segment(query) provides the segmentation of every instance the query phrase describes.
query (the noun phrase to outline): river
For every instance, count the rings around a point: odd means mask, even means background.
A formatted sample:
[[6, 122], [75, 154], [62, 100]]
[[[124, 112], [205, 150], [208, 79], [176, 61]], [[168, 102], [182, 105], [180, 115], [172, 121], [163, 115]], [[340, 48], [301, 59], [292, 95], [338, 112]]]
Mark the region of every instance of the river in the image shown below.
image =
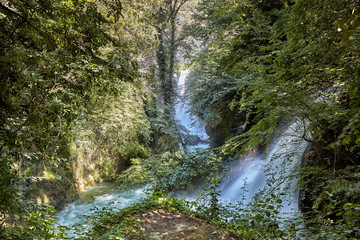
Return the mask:
[[[242, 158], [238, 158], [232, 165], [230, 170], [221, 181], [220, 186], [220, 198], [222, 202], [241, 201], [245, 204], [251, 203], [253, 196], [261, 190], [265, 190], [265, 194], [274, 193], [282, 196], [283, 203], [282, 212], [298, 212], [298, 194], [296, 191], [296, 178], [289, 178], [299, 166], [303, 154], [308, 144], [300, 137], [303, 133], [302, 125], [295, 122], [286, 127], [282, 134], [273, 140], [267, 152], [257, 152]], [[59, 217], [58, 224], [71, 228], [77, 224], [86, 224], [86, 216], [93, 212], [94, 207], [101, 208], [114, 201], [113, 207], [122, 208], [126, 207], [138, 201], [143, 197], [145, 197], [144, 188], [127, 191], [119, 191], [116, 184], [110, 183], [102, 183], [87, 189], [80, 194], [80, 198], [76, 201], [68, 205], [64, 210], [59, 213]], [[189, 130], [189, 134], [198, 136], [201, 140], [197, 145], [189, 147], [190, 151], [196, 148], [209, 148], [208, 137], [204, 129], [204, 125], [189, 114], [189, 101], [182, 99], [186, 90], [185, 85], [186, 79], [190, 72], [187, 70], [182, 70], [178, 80], [178, 89], [179, 99], [175, 106], [176, 120]], [[71, 237], [75, 233], [70, 231], [69, 234]]]

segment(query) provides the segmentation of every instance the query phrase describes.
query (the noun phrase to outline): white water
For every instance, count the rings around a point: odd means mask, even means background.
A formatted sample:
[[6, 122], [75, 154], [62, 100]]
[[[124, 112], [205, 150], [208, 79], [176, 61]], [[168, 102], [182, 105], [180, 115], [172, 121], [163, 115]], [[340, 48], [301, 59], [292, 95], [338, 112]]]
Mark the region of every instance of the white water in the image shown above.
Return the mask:
[[[298, 211], [298, 197], [295, 191], [296, 179], [289, 180], [288, 178], [299, 165], [302, 155], [308, 144], [299, 136], [303, 135], [300, 123], [294, 123], [287, 128], [282, 135], [277, 138], [271, 145], [267, 154], [262, 154], [258, 153], [253, 155], [238, 159], [227, 175], [220, 184], [221, 196], [222, 202], [235, 201], [242, 201], [245, 205], [251, 202], [255, 194], [260, 190], [266, 190], [267, 193], [284, 194], [282, 197], [283, 203], [282, 212], [294, 212]], [[107, 184], [103, 183], [90, 188], [80, 194], [80, 199], [72, 203], [65, 209], [59, 213], [59, 217], [58, 224], [71, 228], [76, 224], [84, 224], [86, 220], [86, 215], [90, 215], [95, 207], [101, 208], [106, 206], [110, 202], [114, 202], [113, 207], [122, 208], [126, 207], [145, 197], [144, 189], [140, 189], [124, 192], [119, 192], [114, 184]], [[188, 149], [192, 150], [196, 148], [209, 148], [208, 139], [203, 124], [195, 121], [189, 114], [189, 102], [180, 98], [184, 95], [185, 89], [185, 82], [189, 72], [185, 70], [181, 72], [178, 83], [180, 99], [175, 106], [175, 117], [182, 125], [188, 129], [190, 134], [199, 136], [202, 141]], [[69, 232], [70, 236], [75, 233]]]
[[[65, 226], [71, 228], [78, 224], [86, 224], [86, 217], [94, 213], [94, 208], [102, 209], [102, 208], [107, 206], [112, 201], [111, 207], [114, 208], [119, 208], [119, 209], [127, 207], [145, 197], [146, 195], [144, 192], [145, 188], [136, 189], [129, 191], [119, 191], [117, 185], [110, 183], [101, 183], [91, 187], [80, 193], [80, 198], [76, 201], [68, 205], [63, 211], [59, 212], [59, 215], [57, 223], [58, 225]], [[74, 231], [67, 232], [69, 237], [73, 237], [75, 235]]]
[[187, 70], [182, 70], [178, 80], [178, 84], [177, 88], [178, 92], [178, 96], [179, 96], [175, 105], [175, 117], [178, 122], [188, 130], [190, 135], [194, 135], [199, 136], [201, 140], [198, 144], [194, 146], [190, 146], [189, 149], [191, 151], [197, 148], [209, 148], [208, 136], [205, 131], [204, 124], [194, 117], [189, 113], [190, 107], [189, 101], [183, 97], [186, 91], [186, 79], [191, 71]]
[[263, 160], [261, 160], [261, 155], [256, 155], [254, 156], [250, 156], [237, 160], [238, 161], [229, 171], [224, 179], [223, 178], [220, 184], [221, 198], [224, 202], [229, 201], [241, 201], [245, 205], [249, 203], [255, 194], [265, 186], [266, 181], [265, 175], [262, 169], [263, 165]]
[[279, 196], [283, 200], [281, 212], [285, 213], [298, 212], [298, 193], [296, 190], [297, 179], [293, 176], [300, 164], [302, 156], [308, 144], [301, 136], [303, 135], [302, 125], [297, 123], [293, 123], [271, 144], [268, 152], [264, 154], [256, 154], [239, 159], [237, 163], [229, 172], [220, 185], [221, 197], [222, 201], [241, 201], [245, 205], [253, 201], [254, 195], [264, 189], [264, 195], [267, 196], [272, 193]]
[[[80, 198], [76, 201], [68, 205], [64, 210], [59, 213], [57, 224], [71, 228], [79, 224], [86, 225], [86, 217], [94, 213], [94, 208], [96, 207], [100, 209], [106, 206], [113, 201], [112, 208], [119, 208], [119, 209], [127, 207], [145, 197], [144, 188], [123, 192], [119, 191], [115, 184], [105, 183], [101, 183], [87, 189], [80, 193]], [[209, 146], [206, 133], [203, 126], [197, 122], [193, 123], [193, 119], [189, 114], [189, 103], [181, 98], [176, 104], [175, 108], [176, 108], [175, 118], [188, 130], [190, 134], [199, 136], [202, 140], [197, 145], [189, 147], [189, 151], [196, 148], [208, 148]], [[183, 96], [185, 89], [185, 80], [189, 73], [187, 70], [181, 72], [178, 82], [179, 96]], [[73, 237], [76, 235], [74, 231], [67, 232], [68, 236]]]
[[[299, 166], [303, 154], [308, 144], [301, 136], [303, 136], [303, 125], [299, 123], [293, 123], [285, 129], [281, 135], [270, 144], [269, 150], [265, 153], [257, 153], [240, 158], [232, 165], [230, 170], [222, 180], [220, 184], [221, 198], [222, 202], [241, 201], [245, 206], [253, 201], [253, 197], [260, 191], [264, 191], [265, 196], [271, 193], [281, 196], [283, 202], [281, 210], [284, 213], [293, 213], [298, 211], [298, 193], [296, 189], [297, 178], [291, 177]], [[182, 70], [178, 83], [178, 93], [181, 101], [178, 102], [175, 107], [176, 111], [176, 117], [180, 122], [184, 126], [190, 131], [190, 134], [198, 135], [201, 139], [208, 142], [208, 137], [202, 124], [192, 118], [189, 113], [190, 105], [188, 101], [182, 99], [186, 91], [186, 79], [190, 72], [187, 70]], [[208, 148], [210, 144], [200, 144], [194, 147]]]

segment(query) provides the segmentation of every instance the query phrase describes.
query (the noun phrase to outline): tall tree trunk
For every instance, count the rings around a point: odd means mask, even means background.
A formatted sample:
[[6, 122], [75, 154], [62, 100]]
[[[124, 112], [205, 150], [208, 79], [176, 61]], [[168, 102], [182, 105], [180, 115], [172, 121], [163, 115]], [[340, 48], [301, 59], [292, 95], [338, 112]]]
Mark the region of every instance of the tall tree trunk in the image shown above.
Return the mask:
[[169, 87], [170, 93], [169, 91], [170, 97], [171, 99], [168, 100], [172, 101], [175, 95], [175, 89], [176, 87], [173, 80], [174, 69], [175, 63], [176, 47], [175, 34], [176, 30], [176, 26], [175, 17], [174, 17], [172, 18], [171, 19], [170, 39], [169, 50], [169, 62], [168, 73], [167, 75], [168, 79], [167, 81], [169, 85]]
[[169, 101], [167, 98], [167, 67], [166, 54], [165, 50], [164, 41], [163, 30], [160, 28], [158, 28], [158, 34], [159, 44], [157, 52], [157, 56], [158, 72], [158, 78], [160, 82], [160, 89], [162, 97], [162, 99], [166, 105]]

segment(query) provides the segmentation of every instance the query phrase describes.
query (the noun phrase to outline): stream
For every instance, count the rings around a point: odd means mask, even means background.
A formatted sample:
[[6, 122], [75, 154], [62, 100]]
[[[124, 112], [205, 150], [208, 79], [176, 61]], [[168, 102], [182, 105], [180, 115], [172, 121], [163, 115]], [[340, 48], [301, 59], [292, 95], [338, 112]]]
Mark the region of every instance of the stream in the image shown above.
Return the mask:
[[[271, 143], [269, 149], [265, 153], [261, 152], [256, 152], [245, 157], [239, 158], [233, 163], [229, 171], [220, 183], [220, 198], [221, 202], [241, 201], [245, 204], [250, 203], [255, 195], [260, 190], [264, 190], [268, 193], [282, 194], [283, 206], [280, 210], [284, 213], [291, 213], [298, 212], [298, 194], [295, 190], [297, 181], [296, 178], [288, 178], [299, 165], [303, 154], [308, 144], [301, 138], [302, 134], [302, 126], [296, 122], [284, 129], [282, 134]], [[86, 215], [90, 215], [95, 207], [101, 208], [106, 206], [110, 202], [114, 202], [113, 207], [120, 208], [126, 207], [146, 196], [144, 192], [144, 188], [127, 191], [119, 191], [116, 184], [110, 183], [101, 183], [87, 189], [80, 194], [80, 198], [76, 201], [68, 205], [63, 211], [59, 212], [59, 218], [57, 223], [70, 228], [77, 224], [85, 224], [86, 219]], [[182, 70], [178, 80], [178, 91], [179, 99], [175, 106], [175, 118], [179, 122], [189, 131], [189, 134], [198, 136], [200, 140], [197, 145], [188, 147], [191, 152], [197, 148], [209, 148], [208, 136], [205, 131], [203, 124], [193, 118], [189, 113], [189, 102], [184, 101], [182, 97], [186, 91], [185, 86], [186, 77], [191, 73], [187, 70]], [[74, 232], [69, 232], [70, 236], [74, 235]]]
[[175, 104], [175, 119], [183, 126], [188, 130], [190, 135], [197, 136], [200, 141], [193, 146], [188, 146], [188, 150], [193, 151], [197, 148], [209, 148], [210, 144], [205, 130], [204, 123], [200, 122], [200, 120], [194, 117], [189, 114], [190, 109], [190, 105], [189, 100], [185, 99], [186, 85], [186, 79], [190, 72], [189, 70], [182, 70], [178, 80], [177, 92], [178, 96], [177, 101]]
[[[94, 209], [96, 208], [100, 209], [107, 206], [110, 203], [112, 203], [112, 207], [121, 209], [129, 206], [134, 203], [139, 201], [142, 198], [146, 197], [145, 191], [147, 187], [132, 190], [128, 191], [120, 191], [117, 184], [113, 183], [100, 183], [86, 189], [79, 194], [79, 199], [74, 202], [70, 203], [64, 210], [60, 211], [57, 223], [58, 225], [65, 226], [71, 229], [75, 226], [81, 224], [81, 225], [86, 224], [86, 217], [94, 213]], [[76, 236], [74, 229], [67, 232], [68, 237], [72, 237]]]

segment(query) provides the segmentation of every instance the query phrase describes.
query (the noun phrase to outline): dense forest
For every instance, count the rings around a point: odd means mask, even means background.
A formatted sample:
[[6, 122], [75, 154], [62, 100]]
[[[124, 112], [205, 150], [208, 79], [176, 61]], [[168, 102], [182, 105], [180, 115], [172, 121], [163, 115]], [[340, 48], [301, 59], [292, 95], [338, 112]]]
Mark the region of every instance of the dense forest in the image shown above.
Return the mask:
[[[230, 231], [237, 239], [360, 239], [360, 0], [89, 0], [0, 0], [0, 75], [0, 239], [66, 239], [64, 228], [55, 225], [55, 213], [77, 198], [79, 193], [87, 187], [103, 181], [117, 182], [124, 190], [150, 184], [156, 193], [139, 205], [115, 214], [110, 210], [98, 213], [92, 220], [93, 229], [81, 239], [137, 239], [135, 223], [127, 217], [137, 211], [165, 208], [196, 216]], [[241, 214], [218, 203], [217, 176], [221, 177], [232, 160], [257, 149], [266, 149], [274, 138], [287, 126], [295, 122], [302, 126], [301, 137], [310, 144], [301, 159], [301, 168], [296, 172], [303, 216], [292, 222], [301, 221], [304, 228], [300, 234], [292, 227], [282, 228], [272, 204], [280, 203], [275, 196], [253, 206], [257, 214], [245, 209]], [[190, 113], [203, 122], [210, 139], [210, 149], [186, 150], [195, 138], [175, 119], [176, 79], [182, 69], [191, 69], [185, 98], [190, 102]], [[208, 190], [209, 203], [189, 207], [182, 200], [158, 196], [171, 191], [190, 188], [200, 181], [207, 182], [210, 178], [213, 182]]]

